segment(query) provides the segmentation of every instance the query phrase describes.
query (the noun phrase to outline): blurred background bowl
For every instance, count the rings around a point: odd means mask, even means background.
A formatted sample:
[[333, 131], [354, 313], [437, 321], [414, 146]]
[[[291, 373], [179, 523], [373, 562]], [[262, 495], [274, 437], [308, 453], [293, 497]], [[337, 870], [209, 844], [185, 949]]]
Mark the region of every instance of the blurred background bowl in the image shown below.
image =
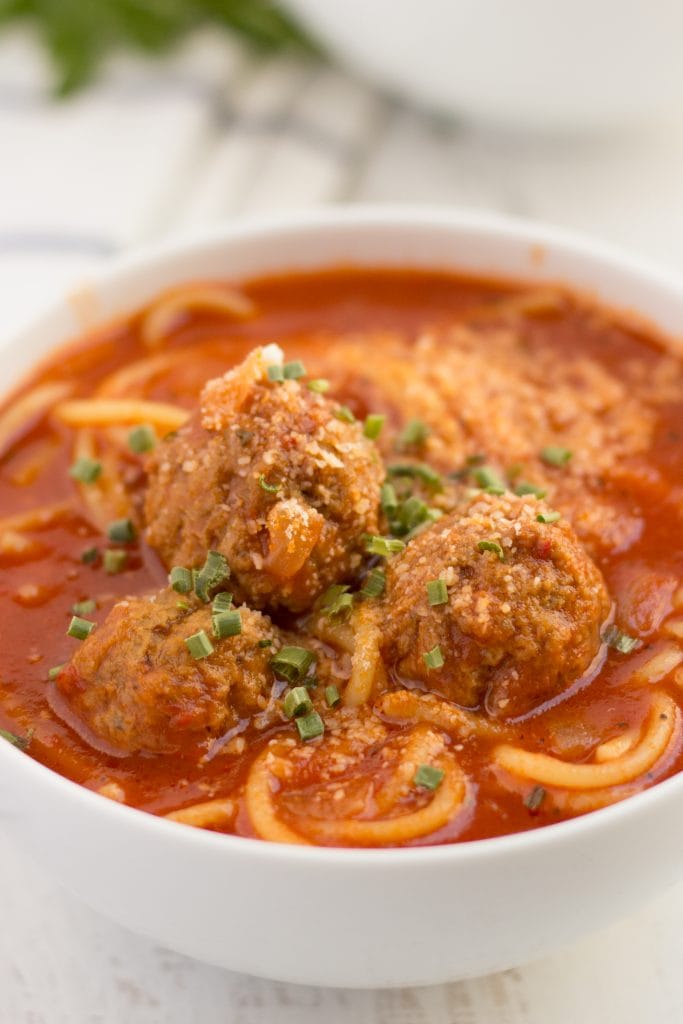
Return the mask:
[[584, 130], [642, 122], [683, 112], [683, 62], [680, 55], [683, 36], [683, 4], [676, 0], [532, 0], [287, 0], [287, 5], [331, 52], [369, 79], [391, 91], [441, 111], [509, 128]]

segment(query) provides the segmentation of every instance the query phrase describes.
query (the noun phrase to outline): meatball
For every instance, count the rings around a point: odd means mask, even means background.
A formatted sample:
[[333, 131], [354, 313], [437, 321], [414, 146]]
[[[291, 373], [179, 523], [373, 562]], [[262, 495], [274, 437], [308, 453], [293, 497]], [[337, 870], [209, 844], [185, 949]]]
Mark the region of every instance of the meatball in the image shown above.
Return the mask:
[[537, 499], [479, 493], [464, 499], [460, 507], [414, 539], [389, 563], [383, 611], [387, 634], [384, 656], [400, 676], [409, 678], [463, 706], [483, 709], [494, 718], [512, 718], [523, 715], [563, 691], [584, 673], [600, 650], [601, 627], [610, 612], [610, 600], [600, 571], [590, 559], [568, 523]]
[[[212, 638], [212, 608], [191, 598], [180, 600], [170, 588], [151, 598], [136, 597], [123, 600], [114, 607], [103, 624], [84, 640], [72, 660], [57, 677], [57, 686], [76, 718], [86, 727], [88, 739], [123, 755], [139, 751], [175, 753], [183, 744], [220, 735], [248, 715], [263, 710], [267, 703], [273, 678], [269, 665], [273, 647], [258, 646], [261, 640], [278, 641], [276, 629], [264, 614], [241, 607], [241, 633], [224, 639]], [[209, 657], [195, 659], [184, 641], [203, 629], [215, 648]]]
[[240, 366], [205, 386], [200, 411], [184, 429], [158, 448], [151, 458], [145, 508], [148, 542], [159, 551], [167, 565], [198, 566], [211, 548], [226, 556], [232, 572], [231, 587], [237, 601], [245, 601], [253, 607], [284, 607], [294, 611], [306, 610], [331, 583], [352, 578], [362, 559], [364, 533], [377, 533], [379, 492], [384, 473], [376, 446], [364, 437], [360, 423], [348, 422], [340, 408], [296, 379], [270, 380], [269, 365], [281, 376], [283, 355], [276, 345], [253, 351]]

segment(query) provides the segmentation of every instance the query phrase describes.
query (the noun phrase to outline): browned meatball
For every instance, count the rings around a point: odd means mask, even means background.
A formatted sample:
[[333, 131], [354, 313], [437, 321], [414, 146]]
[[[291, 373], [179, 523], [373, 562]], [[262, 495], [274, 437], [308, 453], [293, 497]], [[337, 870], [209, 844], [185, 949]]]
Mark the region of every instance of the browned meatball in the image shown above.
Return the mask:
[[153, 454], [149, 468], [150, 479], [145, 506], [148, 542], [158, 549], [167, 565], [201, 566], [209, 548], [224, 554], [232, 571], [231, 587], [237, 599], [256, 607], [285, 607], [296, 611], [308, 608], [331, 583], [351, 578], [361, 562], [364, 532], [377, 532], [379, 490], [384, 471], [375, 445], [364, 437], [361, 425], [338, 418], [339, 407], [297, 380], [270, 381], [267, 366], [281, 363], [282, 354], [276, 345], [254, 351], [238, 368], [206, 385], [201, 401], [201, 413]]
[[[73, 713], [86, 727], [88, 739], [99, 739], [107, 747], [125, 754], [139, 751], [174, 752], [187, 743], [222, 734], [242, 718], [266, 707], [273, 676], [268, 664], [279, 641], [275, 628], [265, 615], [241, 607], [241, 634], [220, 639], [212, 636], [212, 608], [188, 597], [179, 602], [177, 594], [168, 589], [155, 597], [126, 599], [116, 604], [103, 624], [84, 640], [70, 663], [57, 677], [57, 687], [67, 700]], [[207, 657], [195, 659], [184, 641], [204, 629], [215, 651]], [[275, 647], [259, 647], [260, 640], [274, 640]]]
[[[389, 563], [384, 604], [387, 638], [385, 657], [401, 676], [409, 677], [465, 707], [482, 708], [494, 717], [511, 718], [524, 714], [563, 691], [584, 673], [600, 649], [600, 631], [611, 607], [604, 580], [565, 519], [549, 523], [538, 522], [538, 515], [555, 518], [548, 506], [534, 499], [478, 493], [409, 543], [406, 549]], [[426, 584], [441, 579], [446, 589], [446, 601], [441, 586], [431, 587], [433, 605]], [[432, 668], [423, 656], [431, 650]]]

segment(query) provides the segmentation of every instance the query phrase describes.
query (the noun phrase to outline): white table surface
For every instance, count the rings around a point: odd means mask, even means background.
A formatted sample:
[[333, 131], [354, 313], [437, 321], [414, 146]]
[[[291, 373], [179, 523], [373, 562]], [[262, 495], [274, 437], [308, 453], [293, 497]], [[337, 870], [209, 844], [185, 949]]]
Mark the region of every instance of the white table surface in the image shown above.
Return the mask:
[[[172, 58], [150, 66], [123, 59], [112, 62], [102, 83], [66, 105], [52, 105], [45, 96], [46, 68], [31, 42], [18, 32], [0, 39], [0, 332], [5, 337], [44, 299], [71, 285], [123, 248], [225, 219], [332, 201], [424, 201], [455, 204], [544, 219], [586, 231], [683, 271], [683, 126], [658, 125], [639, 135], [582, 139], [499, 137], [412, 111], [333, 70], [311, 69], [282, 59], [258, 60], [222, 38], [200, 34]], [[307, 989], [252, 979], [195, 963], [127, 933], [76, 902], [29, 862], [0, 830], [0, 1024], [185, 1024], [194, 1020], [252, 1024], [494, 1024], [678, 1024], [683, 1020], [683, 883], [626, 921], [552, 958], [489, 978], [422, 990], [351, 992]]]

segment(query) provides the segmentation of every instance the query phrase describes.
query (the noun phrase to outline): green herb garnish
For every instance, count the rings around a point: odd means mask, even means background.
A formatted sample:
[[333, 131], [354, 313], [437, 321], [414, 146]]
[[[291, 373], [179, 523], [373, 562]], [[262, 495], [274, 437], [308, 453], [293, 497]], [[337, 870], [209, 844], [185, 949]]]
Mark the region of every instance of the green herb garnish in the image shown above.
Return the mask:
[[96, 602], [91, 599], [87, 599], [76, 603], [72, 606], [72, 613], [77, 616], [85, 616], [90, 614], [96, 610], [97, 606]]
[[616, 624], [612, 624], [603, 631], [602, 638], [603, 642], [613, 649], [623, 654], [628, 654], [640, 647], [642, 642], [638, 639], [630, 636], [619, 629]]
[[385, 573], [378, 569], [373, 569], [368, 573], [360, 592], [364, 597], [371, 598], [379, 597], [384, 592], [386, 585], [386, 578]]
[[96, 623], [75, 615], [74, 614], [67, 630], [67, 635], [78, 640], [85, 640], [92, 632], [96, 627]]
[[100, 477], [102, 470], [102, 465], [99, 461], [85, 457], [81, 457], [76, 460], [69, 469], [69, 475], [75, 480], [83, 484], [92, 484]]
[[187, 594], [193, 589], [193, 578], [191, 570], [185, 567], [180, 566], [176, 566], [171, 569], [169, 576], [169, 581], [172, 589], [178, 593]]
[[273, 493], [274, 494], [280, 491], [282, 487], [282, 483], [269, 483], [267, 482], [264, 474], [260, 474], [258, 478], [258, 483], [261, 489], [269, 493]]
[[539, 523], [552, 524], [558, 521], [561, 517], [561, 513], [559, 511], [551, 510], [545, 513], [538, 513], [536, 518]]
[[327, 702], [328, 707], [333, 708], [339, 705], [341, 701], [341, 696], [336, 685], [329, 685], [325, 687], [324, 693], [326, 704]]
[[440, 669], [445, 663], [443, 654], [439, 645], [437, 643], [430, 651], [423, 653], [424, 662], [428, 669]]
[[185, 639], [185, 643], [192, 657], [196, 660], [201, 660], [211, 655], [214, 651], [214, 646], [204, 630], [203, 629]]
[[351, 409], [348, 406], [342, 405], [334, 410], [334, 416], [339, 420], [346, 423], [354, 423], [356, 419]]
[[103, 567], [106, 574], [113, 575], [117, 574], [123, 571], [128, 561], [128, 552], [124, 550], [106, 549], [103, 556]]
[[337, 584], [329, 587], [320, 600], [320, 607], [322, 612], [329, 617], [346, 615], [350, 611], [353, 605], [353, 595], [349, 593], [349, 586]]
[[310, 391], [321, 394], [327, 392], [330, 387], [330, 382], [325, 379], [322, 378], [309, 381], [307, 386]]
[[80, 559], [83, 564], [93, 564], [99, 558], [99, 552], [98, 547], [94, 546], [84, 550], [81, 554]]
[[292, 689], [285, 695], [282, 706], [284, 714], [291, 719], [309, 712], [313, 710], [313, 705], [308, 690], [303, 685]]
[[30, 733], [23, 737], [4, 729], [0, 729], [0, 737], [19, 749], [22, 750], [26, 750], [30, 743], [32, 736], [32, 730]]
[[393, 477], [402, 477], [417, 478], [434, 489], [440, 489], [442, 485], [442, 479], [440, 474], [427, 465], [422, 463], [406, 463], [402, 464], [395, 464], [387, 467], [387, 475]]
[[398, 553], [405, 548], [405, 543], [397, 539], [373, 535], [366, 535], [365, 538], [366, 551], [371, 554], [387, 558], [394, 554]]
[[547, 494], [547, 490], [527, 481], [521, 481], [514, 487], [514, 493], [518, 496], [532, 495], [540, 499], [544, 498]]
[[157, 443], [157, 436], [152, 426], [148, 425], [140, 425], [131, 430], [128, 436], [128, 445], [131, 451], [137, 454], [144, 454], [154, 449]]
[[301, 739], [305, 742], [316, 738], [324, 734], [324, 724], [319, 714], [315, 711], [312, 711], [307, 714], [295, 719], [296, 725]]
[[488, 493], [501, 495], [505, 493], [506, 487], [506, 483], [497, 471], [492, 467], [488, 465], [482, 465], [472, 470], [472, 474], [479, 487], [487, 491]]
[[396, 445], [399, 451], [412, 446], [419, 446], [424, 445], [432, 430], [420, 419], [411, 419], [405, 426], [397, 438]]
[[266, 372], [268, 380], [274, 383], [283, 383], [285, 378], [284, 375], [284, 366], [281, 364], [272, 364], [267, 367]]
[[194, 587], [197, 597], [205, 603], [210, 601], [210, 592], [223, 583], [230, 577], [230, 570], [224, 556], [219, 552], [211, 550], [207, 555], [204, 565], [194, 577]]
[[562, 467], [566, 465], [572, 457], [572, 451], [566, 448], [559, 446], [551, 445], [543, 447], [539, 453], [542, 461], [551, 466], [558, 467]]
[[444, 777], [444, 771], [431, 765], [421, 764], [417, 769], [413, 778], [413, 785], [433, 791], [435, 791], [441, 784]]
[[365, 437], [371, 440], [376, 440], [379, 436], [386, 420], [386, 416], [382, 414], [368, 414], [364, 422], [363, 432]]
[[426, 589], [428, 597], [429, 606], [439, 606], [448, 603], [448, 593], [446, 583], [441, 579], [436, 579], [426, 583]]
[[136, 539], [137, 533], [135, 526], [130, 518], [124, 518], [110, 523], [107, 529], [107, 535], [112, 542], [119, 543], [131, 543]]
[[288, 380], [298, 380], [306, 375], [306, 370], [304, 364], [299, 360], [294, 360], [284, 364], [283, 370], [284, 378]]
[[501, 562], [505, 560], [503, 548], [498, 542], [489, 540], [483, 540], [478, 542], [477, 549], [480, 553], [487, 551], [495, 553]]
[[314, 653], [308, 649], [296, 646], [285, 646], [270, 660], [270, 665], [276, 676], [284, 679], [292, 685], [299, 683], [305, 676], [315, 659]]
[[217, 638], [223, 639], [241, 634], [242, 630], [242, 624], [240, 612], [236, 610], [214, 612], [212, 616], [212, 625], [213, 635]]
[[534, 812], [538, 810], [546, 797], [546, 790], [541, 785], [535, 785], [526, 797], [524, 801], [525, 806], [531, 811]]

